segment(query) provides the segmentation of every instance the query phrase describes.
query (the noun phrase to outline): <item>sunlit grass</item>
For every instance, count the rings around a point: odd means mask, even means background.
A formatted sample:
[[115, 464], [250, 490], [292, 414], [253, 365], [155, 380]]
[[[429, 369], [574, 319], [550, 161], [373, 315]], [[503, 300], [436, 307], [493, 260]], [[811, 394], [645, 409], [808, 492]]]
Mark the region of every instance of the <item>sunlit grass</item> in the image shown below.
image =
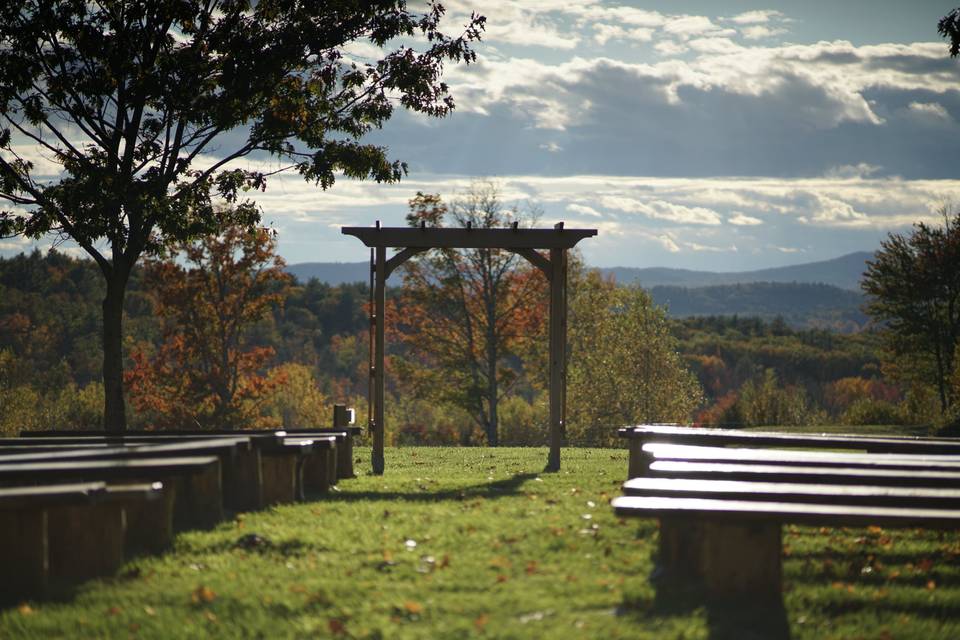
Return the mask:
[[[368, 451], [357, 451], [359, 479], [342, 481], [338, 491], [311, 502], [239, 515], [212, 531], [183, 533], [170, 554], [132, 560], [115, 579], [89, 582], [53, 601], [23, 603], [0, 612], [0, 637], [131, 637], [574, 638], [665, 638], [748, 637], [759, 612], [710, 609], [697, 603], [658, 602], [648, 580], [656, 544], [656, 522], [617, 520], [608, 505], [626, 474], [625, 450], [569, 449], [564, 451], [562, 473], [540, 473], [547, 457], [544, 449], [404, 448], [387, 450], [387, 473], [381, 477], [366, 475]], [[791, 528], [784, 531], [786, 618], [794, 638], [960, 637], [960, 573], [957, 569], [958, 536], [931, 533]]]

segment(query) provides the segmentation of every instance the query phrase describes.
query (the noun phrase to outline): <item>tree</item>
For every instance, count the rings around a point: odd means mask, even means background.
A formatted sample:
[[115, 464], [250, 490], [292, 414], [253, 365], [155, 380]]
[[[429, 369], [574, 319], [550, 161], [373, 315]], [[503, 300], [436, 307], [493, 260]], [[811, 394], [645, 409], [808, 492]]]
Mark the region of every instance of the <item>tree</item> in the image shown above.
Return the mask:
[[254, 344], [251, 330], [257, 323], [269, 317], [271, 309], [283, 302], [291, 278], [284, 270], [284, 261], [274, 253], [275, 243], [269, 231], [262, 229], [250, 231], [231, 225], [222, 233], [180, 247], [188, 268], [179, 265], [175, 252], [161, 260], [149, 259], [146, 265], [146, 284], [152, 288], [156, 315], [163, 319], [163, 341], [152, 356], [142, 346], [132, 353], [133, 367], [126, 375], [132, 401], [137, 410], [150, 413], [154, 427], [173, 427], [190, 425], [223, 429], [237, 429], [257, 425], [260, 417], [260, 405], [273, 390], [284, 383], [283, 375], [267, 376], [266, 365], [274, 354], [273, 347]]
[[948, 203], [939, 209], [945, 223], [941, 226], [929, 226], [923, 222], [915, 224], [910, 235], [890, 234], [872, 260], [868, 262], [861, 285], [868, 297], [866, 310], [878, 323], [883, 323], [886, 347], [895, 361], [894, 366], [900, 378], [910, 381], [921, 381], [935, 387], [939, 399], [941, 416], [946, 417], [955, 400], [956, 390], [949, 381], [955, 373], [957, 348], [960, 335], [960, 213], [955, 212]]
[[[260, 217], [256, 205], [238, 199], [245, 189], [264, 189], [270, 174], [293, 169], [326, 190], [338, 175], [387, 182], [399, 180], [406, 171], [404, 163], [389, 160], [387, 149], [359, 141], [390, 118], [394, 104], [439, 118], [454, 107], [447, 85], [441, 81], [444, 61], [474, 61], [471, 42], [479, 39], [485, 18], [473, 14], [460, 37], [449, 37], [438, 29], [444, 8], [431, 3], [423, 14], [408, 11], [405, 0], [339, 1], [294, 3], [283, 0], [155, 0], [134, 3], [109, 0], [98, 2], [27, 0], [0, 4], [0, 198], [13, 206], [0, 212], [0, 237], [18, 233], [37, 239], [49, 233], [71, 238], [97, 262], [107, 286], [103, 301], [103, 370], [106, 429], [123, 430], [126, 424], [123, 395], [122, 321], [124, 297], [131, 271], [141, 256], [169, 242], [186, 241], [217, 230], [212, 192], [234, 204], [231, 222], [254, 229]], [[405, 36], [426, 42], [423, 52], [403, 45], [373, 63], [354, 62], [344, 47], [360, 40], [382, 47]], [[277, 168], [270, 172], [236, 166], [246, 156], [279, 158]]]
[[[436, 249], [422, 257], [406, 262], [403, 273], [403, 286], [394, 325], [401, 343], [426, 366], [419, 368], [420, 391], [465, 409], [483, 430], [490, 446], [498, 445], [499, 403], [519, 377], [517, 356], [526, 341], [542, 332], [546, 299], [544, 278], [525, 259], [507, 250], [493, 249]], [[516, 207], [504, 207], [495, 184], [477, 181], [464, 196], [446, 206], [438, 195], [418, 193], [411, 201], [407, 221], [412, 226], [441, 227], [447, 219], [455, 226], [479, 228], [504, 228], [530, 218]]]
[[700, 402], [702, 393], [695, 376], [685, 367], [677, 349], [676, 339], [671, 335], [665, 311], [654, 305], [648, 292], [636, 286], [618, 286], [611, 280], [604, 280], [596, 270], [584, 273], [572, 268], [570, 287], [568, 402], [567, 433], [571, 440], [594, 446], [614, 446], [616, 442], [616, 427], [643, 422], [686, 422]]
[[957, 57], [960, 52], [960, 8], [952, 10], [945, 16], [940, 19], [938, 23], [938, 32], [945, 38], [949, 38], [950, 42], [949, 50], [951, 57]]

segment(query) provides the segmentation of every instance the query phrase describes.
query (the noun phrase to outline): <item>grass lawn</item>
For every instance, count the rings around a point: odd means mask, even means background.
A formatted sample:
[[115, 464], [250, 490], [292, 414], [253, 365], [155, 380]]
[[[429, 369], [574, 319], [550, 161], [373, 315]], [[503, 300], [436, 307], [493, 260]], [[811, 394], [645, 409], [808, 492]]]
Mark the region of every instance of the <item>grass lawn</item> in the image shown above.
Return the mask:
[[608, 505], [626, 475], [625, 450], [569, 449], [563, 451], [563, 472], [543, 475], [546, 449], [412, 448], [387, 449], [386, 476], [367, 476], [369, 450], [358, 450], [360, 478], [340, 482], [340, 490], [311, 502], [238, 515], [212, 531], [180, 534], [173, 552], [132, 560], [115, 579], [88, 582], [52, 601], [23, 603], [0, 611], [0, 638], [125, 637], [564, 638], [763, 638], [781, 620], [794, 638], [960, 638], [960, 535], [918, 531], [785, 529], [785, 611], [705, 606], [696, 601], [658, 601], [648, 579], [656, 546], [656, 522], [617, 520]]

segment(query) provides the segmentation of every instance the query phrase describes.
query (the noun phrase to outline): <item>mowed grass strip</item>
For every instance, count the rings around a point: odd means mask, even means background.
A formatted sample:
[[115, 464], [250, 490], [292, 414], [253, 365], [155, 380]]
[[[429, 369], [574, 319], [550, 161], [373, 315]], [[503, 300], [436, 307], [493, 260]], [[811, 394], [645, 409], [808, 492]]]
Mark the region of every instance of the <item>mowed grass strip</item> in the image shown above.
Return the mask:
[[[86, 583], [52, 601], [22, 603], [0, 611], [0, 637], [153, 637], [534, 638], [648, 638], [764, 637], [764, 611], [703, 606], [694, 600], [659, 600], [648, 580], [656, 547], [656, 522], [615, 519], [607, 501], [618, 493], [626, 471], [625, 450], [565, 449], [561, 473], [541, 473], [546, 449], [414, 448], [387, 449], [385, 476], [367, 476], [369, 450], [356, 451], [361, 478], [341, 482], [337, 491], [310, 502], [239, 515], [212, 531], [181, 533], [172, 553], [129, 561], [118, 577]], [[960, 535], [913, 531], [814, 529], [785, 528], [785, 620], [794, 638], [960, 638]]]

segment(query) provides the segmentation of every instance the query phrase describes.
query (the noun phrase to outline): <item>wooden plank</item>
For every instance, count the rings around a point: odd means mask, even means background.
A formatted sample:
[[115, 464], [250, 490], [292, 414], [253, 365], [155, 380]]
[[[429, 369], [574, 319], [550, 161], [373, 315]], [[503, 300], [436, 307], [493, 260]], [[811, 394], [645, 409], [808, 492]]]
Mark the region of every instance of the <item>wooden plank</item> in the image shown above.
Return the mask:
[[621, 496], [613, 499], [611, 503], [617, 516], [642, 517], [686, 517], [702, 520], [742, 522], [775, 522], [800, 525], [865, 527], [871, 525], [894, 528], [903, 527], [919, 527], [933, 529], [954, 529], [960, 526], [960, 510], [942, 509], [799, 503], [683, 498]]
[[829, 466], [848, 466], [882, 468], [927, 468], [960, 469], [960, 455], [938, 454], [868, 453], [856, 453], [733, 447], [715, 447], [658, 443], [647, 443], [642, 446], [642, 453], [656, 460], [679, 460], [709, 462], [768, 463], [790, 465], [795, 464]]
[[960, 439], [950, 438], [925, 438], [909, 436], [863, 436], [855, 434], [797, 434], [709, 428], [697, 428], [669, 425], [638, 425], [619, 429], [617, 434], [628, 439], [640, 439], [646, 442], [664, 442], [674, 444], [714, 446], [779, 447], [849, 449], [874, 452], [903, 453], [960, 454]]
[[0, 464], [0, 481], [10, 481], [28, 479], [32, 480], [36, 479], [41, 480], [45, 477], [59, 477], [70, 478], [99, 476], [105, 478], [132, 478], [155, 474], [161, 475], [198, 473], [219, 461], [215, 456], [192, 456], [190, 457], [170, 457], [153, 459], [121, 460], [101, 460], [58, 462], [27, 462], [22, 464], [10, 463]]
[[646, 477], [628, 480], [623, 486], [624, 494], [632, 496], [702, 498], [782, 502], [804, 502], [844, 504], [906, 506], [941, 508], [949, 507], [960, 508], [960, 488], [921, 488], [893, 486], [815, 484], [716, 480], [700, 480], [685, 478], [664, 478]]
[[671, 461], [654, 461], [648, 469], [653, 476], [696, 479], [829, 484], [854, 484], [915, 487], [960, 487], [960, 472], [936, 470], [924, 470], [872, 469], [853, 467], [827, 467], [775, 465]]
[[158, 457], [170, 457], [177, 454], [196, 455], [219, 455], [222, 460], [229, 459], [241, 445], [249, 447], [249, 439], [206, 439], [202, 440], [179, 442], [162, 442], [152, 443], [146, 442], [130, 443], [123, 446], [106, 445], [100, 448], [81, 447], [77, 448], [61, 446], [58, 450], [40, 452], [14, 453], [4, 450], [0, 454], [0, 465], [11, 462], [20, 463], [35, 461], [59, 461], [93, 459], [105, 460], [112, 459], [132, 459]]
[[580, 240], [597, 235], [597, 229], [477, 229], [443, 228], [379, 227], [342, 227], [342, 233], [356, 237], [369, 247], [384, 248], [388, 247], [443, 248], [534, 249], [568, 249], [577, 244]]

